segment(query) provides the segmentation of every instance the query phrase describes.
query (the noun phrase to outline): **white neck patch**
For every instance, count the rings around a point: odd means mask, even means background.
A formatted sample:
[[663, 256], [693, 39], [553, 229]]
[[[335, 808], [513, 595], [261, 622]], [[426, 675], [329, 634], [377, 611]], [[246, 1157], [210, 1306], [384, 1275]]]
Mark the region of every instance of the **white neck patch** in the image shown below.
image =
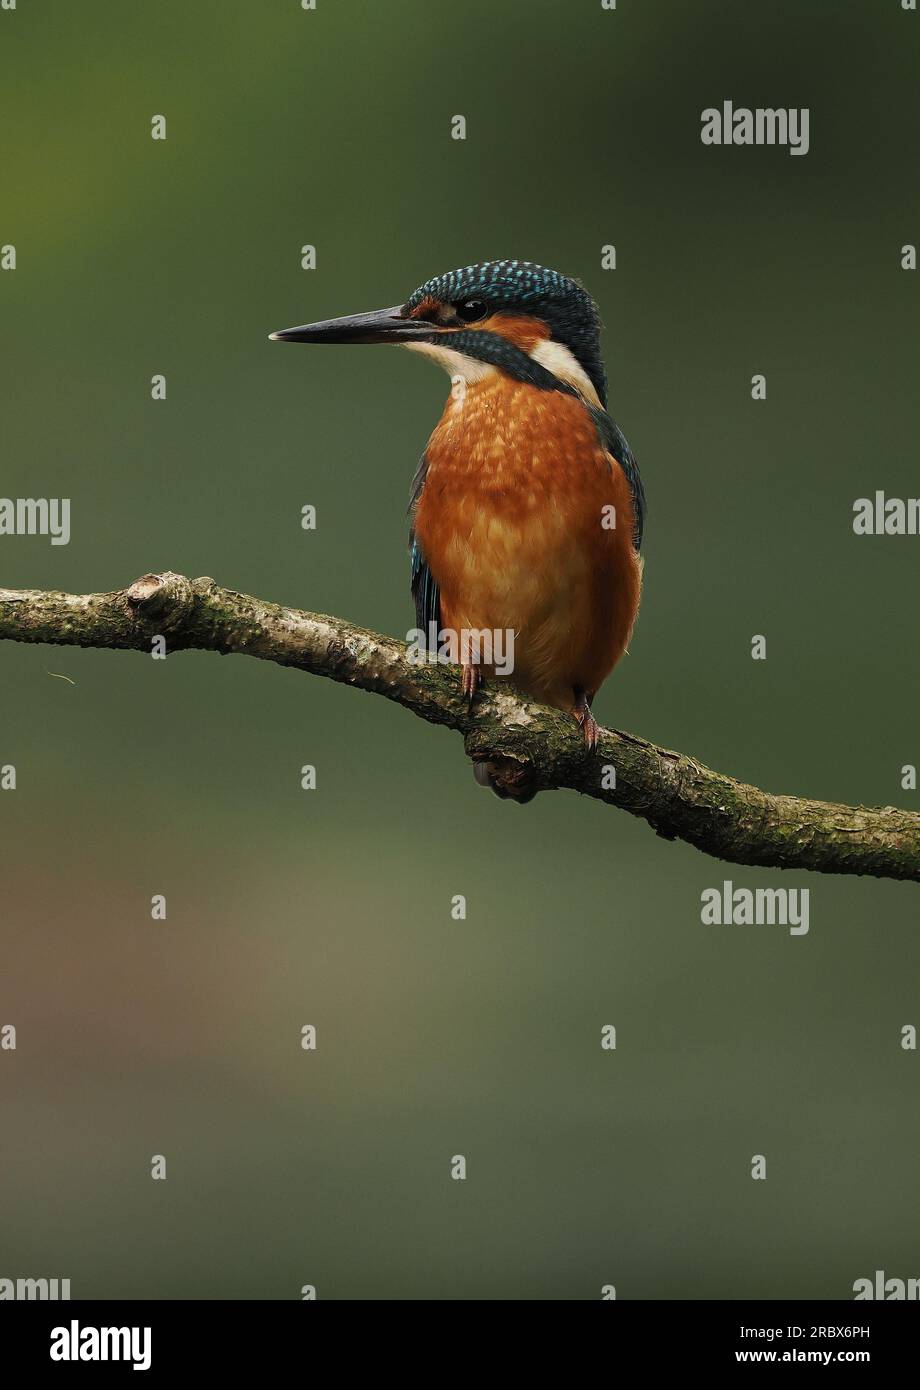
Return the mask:
[[571, 386], [590, 404], [600, 408], [601, 404], [596, 389], [587, 374], [568, 347], [556, 341], [544, 339], [528, 355], [562, 381]]

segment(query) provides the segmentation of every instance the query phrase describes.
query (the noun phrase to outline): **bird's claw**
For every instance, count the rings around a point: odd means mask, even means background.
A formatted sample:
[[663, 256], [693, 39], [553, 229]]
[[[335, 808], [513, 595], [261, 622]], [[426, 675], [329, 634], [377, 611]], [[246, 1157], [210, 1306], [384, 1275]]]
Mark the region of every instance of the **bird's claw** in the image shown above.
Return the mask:
[[471, 705], [480, 682], [479, 667], [474, 663], [463, 663], [462, 670], [461, 688], [463, 694]]
[[581, 697], [573, 710], [573, 714], [581, 729], [587, 750], [592, 753], [595, 749], [598, 741], [599, 727], [592, 713], [586, 698]]

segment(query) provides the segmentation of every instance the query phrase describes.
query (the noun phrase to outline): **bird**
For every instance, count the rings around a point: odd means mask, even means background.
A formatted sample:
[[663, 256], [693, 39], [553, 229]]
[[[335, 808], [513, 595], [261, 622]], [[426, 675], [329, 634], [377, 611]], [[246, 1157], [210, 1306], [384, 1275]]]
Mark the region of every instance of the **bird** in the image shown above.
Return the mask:
[[[496, 661], [484, 660], [469, 634], [508, 633], [513, 643], [513, 683], [522, 694], [567, 713], [579, 724], [587, 750], [596, 748], [599, 729], [591, 708], [596, 694], [627, 648], [639, 611], [646, 498], [636, 459], [609, 411], [597, 304], [577, 279], [523, 259], [484, 261], [429, 278], [397, 306], [283, 329], [270, 335], [273, 340], [313, 344], [397, 344], [433, 360], [451, 375], [451, 392], [419, 462], [411, 488], [409, 543], [412, 591], [420, 631], [453, 635], [463, 694], [472, 702], [482, 677], [494, 677]], [[510, 786], [493, 764], [474, 764], [477, 781], [522, 802], [535, 793], [526, 785]]]

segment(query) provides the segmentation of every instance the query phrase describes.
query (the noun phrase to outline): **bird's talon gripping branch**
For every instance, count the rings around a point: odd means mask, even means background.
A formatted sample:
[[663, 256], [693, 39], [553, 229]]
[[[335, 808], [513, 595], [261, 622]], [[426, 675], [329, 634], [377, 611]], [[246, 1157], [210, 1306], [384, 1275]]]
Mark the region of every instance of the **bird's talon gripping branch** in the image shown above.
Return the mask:
[[462, 667], [461, 685], [462, 693], [467, 699], [468, 703], [472, 705], [476, 691], [480, 684], [481, 678], [478, 666], [474, 663], [464, 663]]
[[586, 696], [581, 693], [573, 710], [573, 714], [581, 729], [586, 747], [591, 752], [595, 751], [598, 741], [599, 727], [592, 713]]

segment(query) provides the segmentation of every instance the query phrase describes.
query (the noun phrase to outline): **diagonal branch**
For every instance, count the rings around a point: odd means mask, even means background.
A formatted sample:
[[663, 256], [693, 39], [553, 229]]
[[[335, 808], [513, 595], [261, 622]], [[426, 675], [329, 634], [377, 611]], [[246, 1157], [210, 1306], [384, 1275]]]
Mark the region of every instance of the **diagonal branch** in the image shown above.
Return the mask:
[[155, 636], [163, 636], [169, 650], [198, 649], [244, 654], [296, 668], [384, 696], [430, 722], [461, 732], [469, 756], [493, 763], [509, 787], [523, 780], [540, 791], [566, 787], [614, 805], [646, 820], [663, 838], [680, 838], [708, 854], [738, 864], [920, 880], [920, 816], [894, 807], [862, 808], [770, 794], [703, 767], [693, 759], [622, 732], [602, 728], [596, 752], [589, 753], [570, 718], [520, 697], [505, 684], [482, 687], [471, 709], [462, 696], [456, 670], [442, 665], [420, 665], [407, 660], [405, 644], [332, 617], [298, 611], [222, 588], [209, 578], [189, 579], [169, 572], [140, 578], [126, 590], [88, 595], [0, 589], [0, 639], [148, 651]]

